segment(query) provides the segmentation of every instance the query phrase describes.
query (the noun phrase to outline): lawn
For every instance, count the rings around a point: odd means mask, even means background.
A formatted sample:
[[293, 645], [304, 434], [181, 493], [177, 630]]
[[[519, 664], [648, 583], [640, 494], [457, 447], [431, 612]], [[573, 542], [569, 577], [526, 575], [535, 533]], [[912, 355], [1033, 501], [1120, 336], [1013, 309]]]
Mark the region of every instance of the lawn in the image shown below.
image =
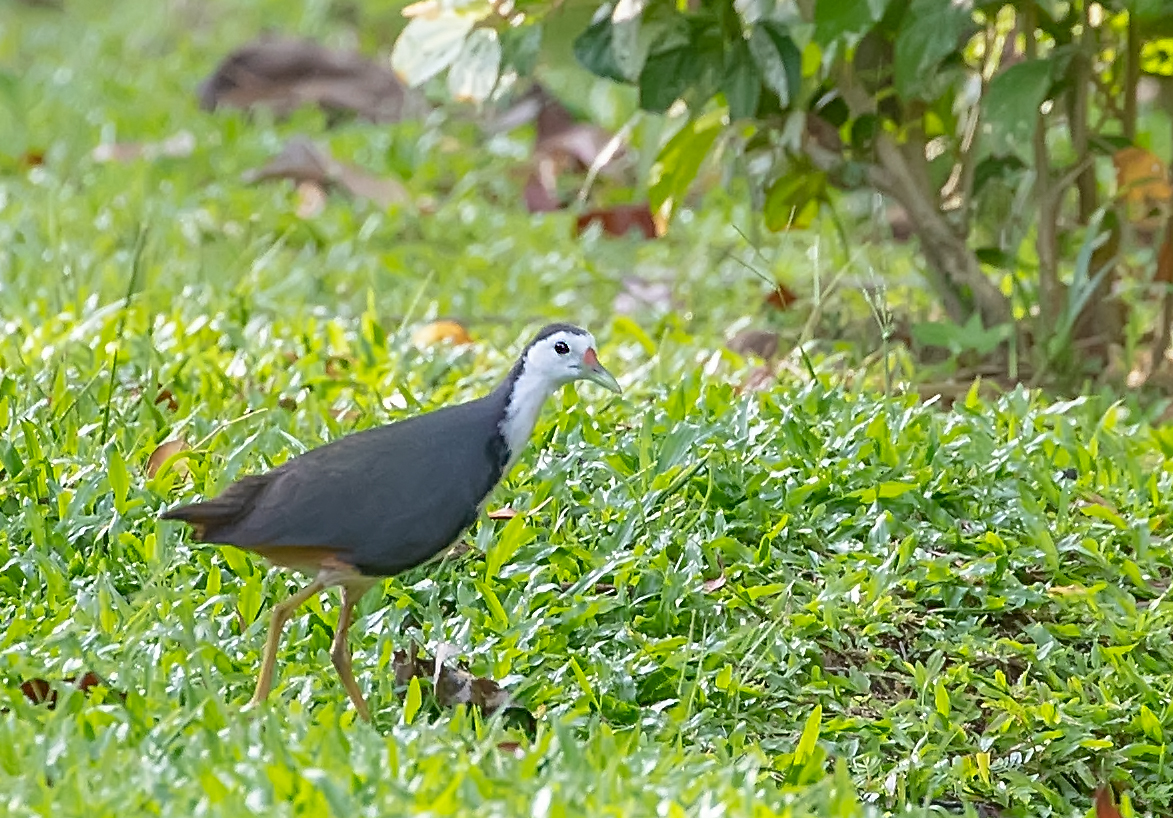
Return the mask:
[[[759, 254], [748, 248], [745, 196], [715, 188], [656, 242], [576, 234], [571, 214], [529, 215], [521, 201], [531, 131], [484, 138], [465, 114], [391, 126], [349, 122], [330, 129], [323, 114], [304, 109], [288, 120], [198, 110], [194, 88], [228, 50], [267, 26], [346, 44], [355, 8], [326, 2], [67, 2], [65, 11], [0, 0], [0, 678], [0, 810], [5, 815], [211, 815], [856, 816], [869, 815], [1072, 816], [1089, 814], [1097, 785], [1116, 784], [1124, 815], [1166, 814], [1173, 795], [1165, 731], [1173, 729], [1173, 602], [1169, 602], [1173, 431], [1151, 424], [1161, 408], [1094, 396], [1065, 401], [1022, 389], [998, 396], [976, 388], [946, 406], [850, 366], [874, 352], [823, 339], [761, 392], [741, 390], [755, 365], [724, 348], [726, 330], [761, 318], [762, 268], [808, 294], [817, 232], [766, 238]], [[619, 398], [587, 384], [549, 401], [531, 447], [489, 504], [523, 512], [510, 520], [480, 520], [464, 553], [389, 581], [364, 599], [352, 637], [357, 676], [376, 713], [373, 726], [357, 721], [328, 658], [338, 596], [308, 602], [288, 624], [270, 704], [242, 715], [260, 663], [269, 607], [301, 581], [236, 550], [199, 546], [157, 513], [345, 433], [484, 393], [504, 374], [530, 333], [550, 319], [589, 325], [625, 391]], [[336, 156], [404, 181], [409, 202], [384, 208], [333, 193], [319, 215], [301, 218], [293, 186], [242, 180], [298, 132], [327, 143]], [[496, 717], [438, 700], [428, 679], [396, 685], [395, 652], [412, 646], [506, 687], [519, 708]], [[91, 153], [98, 144], [159, 141], [190, 133], [190, 155], [101, 163]], [[630, 275], [673, 282], [673, 308], [618, 311], [614, 301]], [[414, 330], [445, 315], [466, 320], [473, 344], [415, 344]], [[364, 49], [389, 45], [397, 16], [384, 10], [361, 27]], [[42, 678], [60, 690], [55, 709], [31, 702], [20, 686]], [[169, 439], [191, 446], [148, 477], [150, 455]], [[779, 318], [787, 351], [806, 321], [800, 313]], [[89, 673], [103, 680], [83, 693], [62, 680]], [[828, 309], [859, 309], [859, 293], [845, 292]], [[902, 260], [907, 248], [868, 250]]]

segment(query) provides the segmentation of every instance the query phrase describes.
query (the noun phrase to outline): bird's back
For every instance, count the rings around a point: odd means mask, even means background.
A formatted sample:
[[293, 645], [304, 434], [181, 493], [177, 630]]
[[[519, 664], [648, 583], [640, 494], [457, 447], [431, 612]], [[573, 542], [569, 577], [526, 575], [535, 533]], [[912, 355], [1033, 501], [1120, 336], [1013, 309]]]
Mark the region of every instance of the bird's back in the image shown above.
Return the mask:
[[501, 477], [508, 455], [497, 424], [504, 409], [503, 396], [494, 393], [478, 400], [441, 409], [384, 426], [349, 435], [294, 458], [267, 474], [243, 478], [214, 499], [173, 510], [167, 516], [196, 524], [198, 539], [256, 550], [281, 563], [281, 550], [325, 551], [366, 574], [387, 576], [425, 562], [451, 544], [475, 519], [480, 505]]

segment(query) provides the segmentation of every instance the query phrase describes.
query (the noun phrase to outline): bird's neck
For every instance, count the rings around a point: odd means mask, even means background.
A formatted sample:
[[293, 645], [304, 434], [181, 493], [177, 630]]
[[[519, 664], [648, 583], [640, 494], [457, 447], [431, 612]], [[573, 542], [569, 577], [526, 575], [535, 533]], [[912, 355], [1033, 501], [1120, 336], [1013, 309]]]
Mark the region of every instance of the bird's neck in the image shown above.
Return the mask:
[[519, 373], [504, 384], [503, 388], [507, 390], [505, 409], [499, 428], [509, 453], [506, 471], [512, 466], [530, 439], [543, 404], [557, 386], [548, 379], [522, 369]]

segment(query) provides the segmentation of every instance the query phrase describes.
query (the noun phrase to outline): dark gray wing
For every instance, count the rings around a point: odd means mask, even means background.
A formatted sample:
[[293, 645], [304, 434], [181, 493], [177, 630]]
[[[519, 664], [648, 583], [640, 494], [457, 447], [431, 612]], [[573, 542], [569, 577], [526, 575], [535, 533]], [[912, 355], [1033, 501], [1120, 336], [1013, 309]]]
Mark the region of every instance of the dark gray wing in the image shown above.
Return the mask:
[[500, 412], [492, 395], [480, 400], [443, 409], [345, 437], [292, 459], [263, 477], [268, 478], [258, 491], [250, 492], [251, 508], [235, 522], [216, 531], [218, 541], [245, 547], [321, 547], [336, 550], [340, 558], [369, 574], [390, 575], [419, 564], [445, 549], [475, 520], [479, 506], [499, 480], [507, 457], [498, 427]]

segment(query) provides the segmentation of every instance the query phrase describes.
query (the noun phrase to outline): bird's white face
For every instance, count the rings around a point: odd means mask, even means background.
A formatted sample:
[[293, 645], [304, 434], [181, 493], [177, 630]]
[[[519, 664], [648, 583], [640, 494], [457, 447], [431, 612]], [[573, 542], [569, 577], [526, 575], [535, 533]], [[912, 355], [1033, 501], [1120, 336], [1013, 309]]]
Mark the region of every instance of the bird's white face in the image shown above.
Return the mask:
[[550, 390], [580, 379], [590, 380], [610, 390], [619, 393], [620, 389], [614, 378], [599, 363], [595, 349], [595, 339], [588, 333], [561, 331], [552, 334], [532, 346], [527, 352], [521, 377], [542, 382]]
[[521, 370], [513, 384], [505, 415], [500, 427], [511, 454], [510, 465], [520, 453], [533, 431], [541, 406], [549, 395], [558, 388], [580, 379], [587, 379], [618, 394], [621, 390], [614, 377], [599, 363], [594, 347], [595, 341], [589, 333], [559, 330], [532, 344], [525, 354]]

